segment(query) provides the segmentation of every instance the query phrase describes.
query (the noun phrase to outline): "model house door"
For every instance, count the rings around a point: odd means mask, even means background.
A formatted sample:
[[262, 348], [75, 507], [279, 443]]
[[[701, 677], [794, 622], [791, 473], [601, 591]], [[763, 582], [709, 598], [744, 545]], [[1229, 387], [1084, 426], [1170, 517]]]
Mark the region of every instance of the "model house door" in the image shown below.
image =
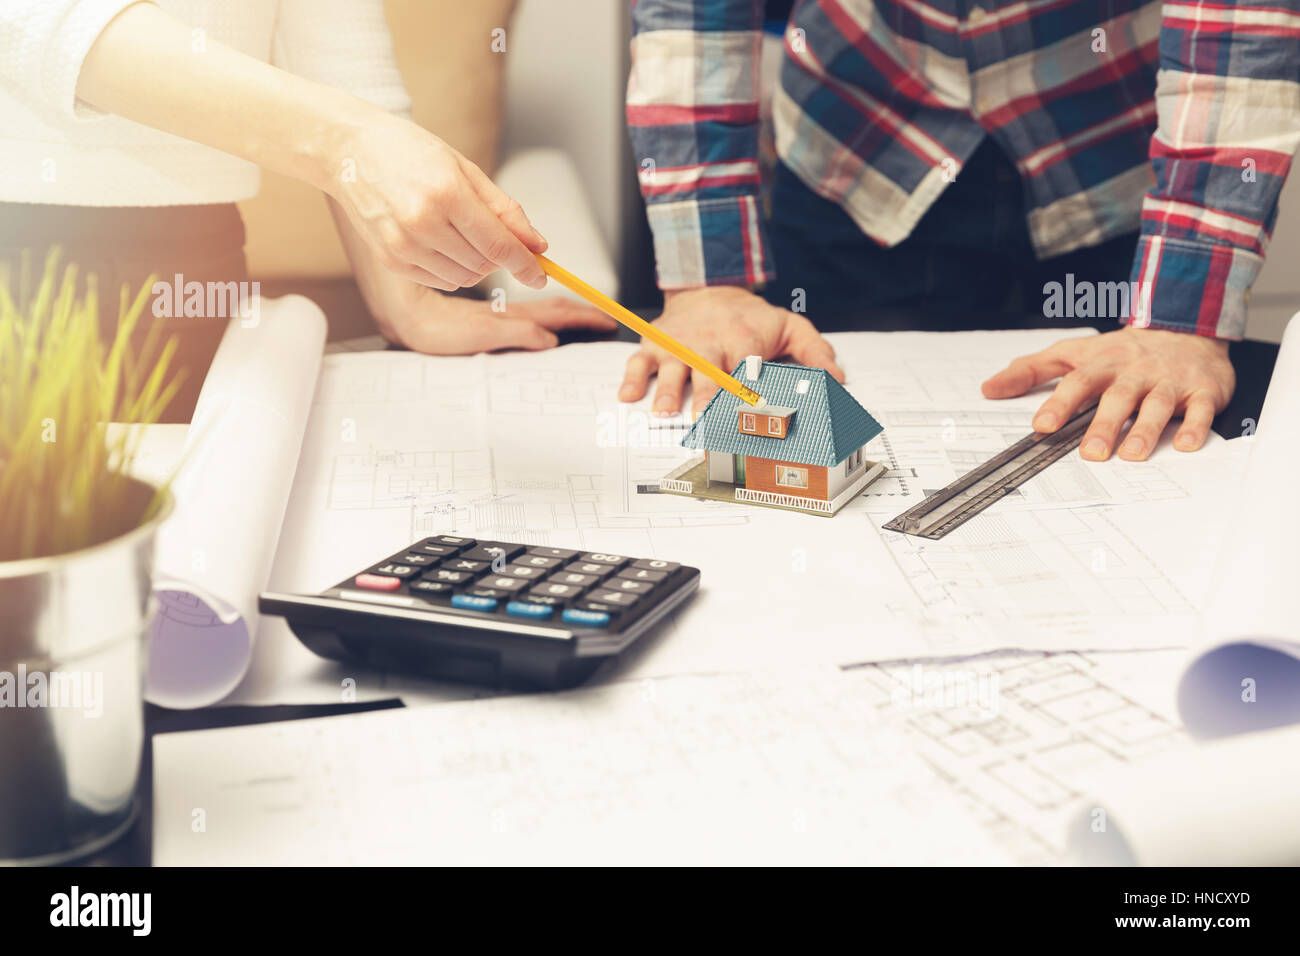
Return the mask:
[[735, 456], [729, 454], [713, 452], [707, 452], [707, 476], [709, 481], [718, 481], [730, 484], [735, 482], [733, 460]]
[[742, 455], [734, 455], [735, 463], [734, 469], [735, 473], [735, 484], [744, 486], [746, 482], [746, 458]]

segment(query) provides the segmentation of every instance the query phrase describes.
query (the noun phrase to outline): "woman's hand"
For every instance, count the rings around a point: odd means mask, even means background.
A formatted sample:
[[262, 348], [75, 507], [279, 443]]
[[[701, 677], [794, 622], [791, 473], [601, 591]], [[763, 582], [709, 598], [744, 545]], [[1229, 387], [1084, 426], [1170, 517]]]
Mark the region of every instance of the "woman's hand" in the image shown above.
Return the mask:
[[534, 255], [547, 249], [546, 240], [531, 226], [519, 204], [500, 190], [478, 167], [433, 134], [405, 119], [375, 112], [364, 124], [347, 126], [334, 149], [334, 174], [320, 185], [339, 203], [352, 225], [372, 249], [378, 261], [395, 274], [426, 287], [447, 291], [473, 285], [502, 266], [525, 285], [541, 289], [547, 281]]

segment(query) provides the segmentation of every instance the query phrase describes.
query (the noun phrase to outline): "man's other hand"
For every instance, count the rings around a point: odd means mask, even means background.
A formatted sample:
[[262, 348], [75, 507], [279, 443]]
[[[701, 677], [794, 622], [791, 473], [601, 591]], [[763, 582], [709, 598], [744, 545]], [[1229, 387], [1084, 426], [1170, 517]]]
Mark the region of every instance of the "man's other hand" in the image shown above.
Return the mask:
[[1226, 406], [1235, 389], [1235, 374], [1228, 357], [1228, 342], [1191, 333], [1130, 327], [1099, 335], [1063, 340], [1038, 353], [1021, 357], [982, 384], [983, 395], [995, 399], [1019, 396], [1060, 376], [1061, 381], [1036, 414], [1032, 425], [1037, 432], [1056, 432], [1078, 408], [1099, 397], [1098, 411], [1079, 447], [1083, 459], [1105, 461], [1115, 448], [1123, 425], [1136, 410], [1137, 418], [1117, 452], [1123, 460], [1146, 460], [1172, 416], [1181, 415], [1183, 420], [1174, 440], [1176, 450], [1197, 451], [1206, 439], [1214, 417]]

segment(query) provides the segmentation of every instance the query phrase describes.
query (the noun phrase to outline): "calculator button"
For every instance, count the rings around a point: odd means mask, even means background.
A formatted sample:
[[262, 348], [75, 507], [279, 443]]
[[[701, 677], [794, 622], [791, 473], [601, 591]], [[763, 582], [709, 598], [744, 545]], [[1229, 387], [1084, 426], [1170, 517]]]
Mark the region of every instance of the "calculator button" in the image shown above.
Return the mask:
[[528, 602], [512, 601], [507, 604], [507, 613], [514, 616], [536, 619], [547, 619], [551, 617], [554, 611], [553, 606]]
[[604, 587], [620, 593], [643, 594], [650, 592], [654, 586], [652, 582], [640, 581], [624, 578], [615, 578], [606, 582]]
[[670, 573], [676, 570], [680, 567], [679, 563], [655, 559], [640, 559], [632, 562], [631, 568]]
[[600, 579], [595, 575], [569, 572], [565, 571], [557, 573], [548, 578], [546, 582], [573, 586], [580, 589], [588, 587], [596, 583]]
[[423, 554], [411, 552], [404, 554], [394, 559], [401, 563], [410, 565], [421, 566], [431, 565], [437, 560], [436, 556], [429, 554]]
[[610, 620], [609, 612], [578, 609], [566, 609], [562, 616], [563, 621], [567, 623], [598, 627], [607, 625]]
[[562, 563], [562, 559], [558, 557], [551, 557], [529, 553], [515, 558], [514, 562], [516, 566], [533, 567], [543, 569], [549, 569], [557, 567]]
[[400, 578], [370, 573], [362, 573], [355, 577], [354, 582], [356, 586], [372, 590], [389, 591], [397, 590], [402, 583]]
[[539, 579], [545, 576], [547, 568], [525, 566], [517, 564], [513, 564], [505, 567], [500, 573], [506, 576], [530, 580]]
[[605, 614], [609, 617], [615, 616], [621, 612], [623, 608], [612, 604], [587, 600], [576, 605], [576, 609], [586, 611]]
[[460, 549], [453, 546], [425, 543], [420, 546], [422, 551], [434, 557], [449, 557], [455, 555]]
[[668, 572], [638, 568], [634, 566], [623, 569], [617, 574], [615, 581], [627, 579], [655, 584], [666, 578]]
[[523, 550], [522, 545], [501, 543], [490, 543], [488, 544], [481, 544], [464, 553], [463, 557], [475, 560], [491, 562], [500, 558], [508, 561]]
[[422, 544], [427, 547], [431, 545], [448, 547], [459, 550], [474, 546], [477, 543], [475, 539], [467, 537], [447, 535], [438, 535], [426, 539]]
[[418, 580], [410, 583], [408, 587], [411, 592], [423, 597], [450, 594], [453, 588], [451, 584], [427, 580]]
[[490, 611], [495, 610], [498, 604], [498, 600], [494, 598], [467, 594], [458, 594], [452, 597], [452, 607], [478, 611]]
[[583, 591], [581, 587], [547, 581], [537, 586], [530, 592], [530, 598], [549, 597], [564, 599], [575, 597]]
[[526, 580], [502, 575], [490, 575], [479, 582], [481, 586], [497, 589], [507, 592], [516, 591], [525, 587], [529, 583]]
[[620, 566], [630, 560], [626, 557], [614, 554], [602, 553], [587, 553], [582, 556], [580, 560], [585, 562], [589, 562], [609, 565]]
[[424, 580], [447, 583], [453, 585], [464, 584], [471, 580], [475, 575], [468, 572], [442, 568], [438, 568], [426, 572], [423, 576]]
[[498, 588], [484, 586], [480, 585], [469, 589], [463, 593], [472, 597], [496, 600], [511, 598], [512, 594], [510, 591]]
[[578, 552], [568, 549], [544, 547], [533, 547], [528, 549], [527, 553], [531, 555], [562, 560], [560, 561], [568, 560], [576, 556]]
[[615, 571], [616, 567], [612, 565], [581, 561], [572, 563], [566, 566], [564, 570], [568, 572], [591, 575], [598, 577], [603, 577]]
[[568, 602], [565, 597], [547, 594], [542, 594], [535, 590], [526, 595], [526, 601], [529, 603], [543, 605], [553, 607], [562, 606]]
[[598, 589], [587, 596], [590, 602], [619, 607], [629, 607], [639, 599], [639, 594], [613, 591], [602, 589]]
[[456, 571], [465, 572], [471, 575], [477, 574], [485, 570], [489, 567], [489, 562], [485, 561], [469, 560], [462, 558], [454, 558], [441, 563], [440, 567], [446, 569]]
[[387, 575], [403, 579], [411, 577], [417, 573], [419, 569], [414, 566], [389, 562], [374, 566], [370, 571], [372, 573], [382, 575]]

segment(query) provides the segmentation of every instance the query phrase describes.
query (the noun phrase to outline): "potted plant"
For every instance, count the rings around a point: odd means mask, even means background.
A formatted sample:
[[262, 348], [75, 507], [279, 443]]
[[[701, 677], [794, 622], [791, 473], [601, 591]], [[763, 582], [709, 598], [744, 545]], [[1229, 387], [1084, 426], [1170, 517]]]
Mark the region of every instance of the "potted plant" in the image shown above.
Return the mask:
[[117, 330], [110, 343], [101, 340], [96, 282], [90, 275], [80, 290], [75, 266], [59, 270], [59, 252], [52, 250], [40, 281], [28, 282], [29, 260], [25, 255], [17, 282], [0, 272], [0, 861], [46, 863], [75, 857], [105, 845], [132, 825], [143, 736], [143, 643], [149, 618], [154, 536], [171, 507], [168, 488], [151, 486], [128, 475], [142, 429], [106, 429], [108, 422], [155, 423], [181, 382], [170, 370], [177, 341], [162, 342], [161, 324], [141, 325], [151, 278], [133, 299], [121, 291]]

